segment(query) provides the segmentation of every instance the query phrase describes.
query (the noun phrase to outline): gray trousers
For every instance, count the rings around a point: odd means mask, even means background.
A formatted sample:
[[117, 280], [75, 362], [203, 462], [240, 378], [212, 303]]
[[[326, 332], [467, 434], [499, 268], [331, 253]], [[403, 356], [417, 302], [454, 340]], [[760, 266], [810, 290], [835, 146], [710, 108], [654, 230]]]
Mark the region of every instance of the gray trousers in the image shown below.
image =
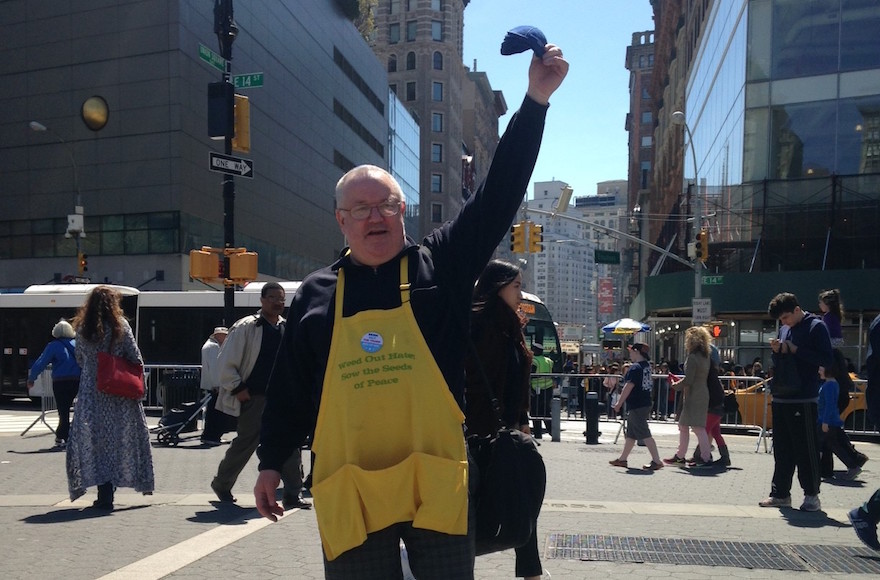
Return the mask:
[[[228, 448], [224, 458], [219, 465], [217, 473], [212, 483], [213, 489], [225, 491], [231, 490], [240, 474], [258, 447], [261, 427], [261, 419], [266, 400], [264, 395], [252, 395], [250, 399], [242, 403], [238, 423], [237, 435]], [[281, 475], [286, 495], [297, 496], [301, 493], [302, 486], [301, 453], [295, 452], [283, 465]]]

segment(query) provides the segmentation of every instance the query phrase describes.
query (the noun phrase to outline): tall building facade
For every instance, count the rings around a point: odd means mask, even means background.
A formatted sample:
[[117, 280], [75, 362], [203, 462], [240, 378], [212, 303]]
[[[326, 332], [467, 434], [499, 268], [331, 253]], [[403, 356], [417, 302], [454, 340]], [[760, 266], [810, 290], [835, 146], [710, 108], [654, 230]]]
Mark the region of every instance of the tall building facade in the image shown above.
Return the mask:
[[[222, 77], [208, 55], [217, 48], [212, 2], [190, 0], [135, 0], [128, 2], [51, 2], [19, 0], [4, 3], [0, 15], [0, 59], [4, 88], [0, 94], [0, 175], [0, 287], [8, 290], [65, 278], [76, 270], [77, 238], [66, 238], [67, 220], [79, 198], [83, 209], [85, 237], [77, 239], [88, 257], [88, 276], [95, 282], [109, 281], [151, 289], [204, 288], [188, 278], [188, 251], [203, 246], [223, 247], [224, 213], [220, 174], [209, 170], [208, 151], [222, 152], [223, 144], [208, 138], [207, 85]], [[384, 67], [336, 2], [234, 2], [238, 33], [232, 48], [233, 74], [263, 72], [264, 86], [249, 89], [252, 179], [236, 178], [235, 245], [258, 251], [260, 276], [296, 279], [333, 260], [344, 243], [334, 219], [334, 185], [343, 172], [360, 162], [385, 166], [388, 155], [387, 78]], [[93, 133], [80, 119], [81, 104], [96, 94], [109, 103], [109, 123]]]
[[405, 227], [408, 235], [416, 239], [421, 239], [419, 188], [420, 162], [419, 154], [420, 142], [420, 128], [404, 103], [389, 89], [388, 97], [389, 129], [388, 152], [388, 170], [400, 184], [406, 204], [405, 217]]
[[[738, 322], [726, 345], [740, 353], [741, 360], [766, 351], [766, 339], [776, 331], [773, 322], [766, 320], [766, 305], [776, 292], [794, 291], [809, 308], [822, 288], [840, 288], [847, 308], [844, 330], [849, 356], [857, 364], [864, 360], [860, 327], [880, 310], [874, 289], [880, 281], [880, 234], [875, 226], [880, 218], [880, 173], [877, 166], [880, 87], [880, 4], [866, 0], [818, 0], [808, 3], [795, 0], [652, 1], [657, 29], [657, 47], [652, 97], [657, 115], [655, 177], [657, 202], [668, 208], [670, 228], [653, 239], [659, 246], [676, 234], [687, 237], [691, 228], [675, 218], [692, 212], [694, 197], [699, 195], [704, 209], [698, 223], [710, 233], [710, 256], [704, 270], [713, 285], [703, 285], [703, 296], [711, 298], [714, 316]], [[689, 316], [693, 272], [674, 274], [679, 265], [666, 264], [665, 275], [646, 280], [637, 310], [648, 316]], [[693, 140], [671, 118], [675, 110], [683, 111]]]
[[470, 0], [379, 0], [376, 5], [375, 32], [371, 41], [374, 52], [386, 69], [390, 88], [409, 109], [421, 127], [421, 169], [420, 182], [421, 204], [420, 211], [421, 231], [428, 232], [457, 214], [462, 204], [462, 90], [465, 74], [463, 64], [463, 28], [464, 10]]
[[593, 240], [595, 265], [590, 283], [590, 292], [595, 298], [595, 314], [589, 326], [590, 330], [588, 335], [592, 340], [599, 338], [601, 326], [624, 316], [625, 306], [625, 289], [629, 279], [629, 265], [626, 260], [628, 243], [626, 239], [608, 232], [605, 228], [627, 234], [630, 220], [628, 209], [628, 180], [612, 180], [598, 183], [596, 195], [578, 197], [574, 199], [574, 210], [569, 211], [582, 219], [601, 227], [588, 229], [587, 236]]
[[[651, 237], [650, 226], [657, 221], [649, 221], [649, 216], [658, 209], [653, 193], [654, 155], [654, 129], [655, 113], [650, 90], [654, 65], [654, 31], [643, 31], [632, 34], [632, 43], [627, 47], [625, 66], [630, 72], [630, 108], [626, 118], [625, 128], [628, 133], [628, 171], [626, 207], [633, 217], [632, 225], [626, 228], [637, 237]], [[625, 242], [622, 249], [623, 253], [622, 269], [624, 277], [621, 281], [622, 301], [630, 305], [639, 289], [642, 281], [647, 274], [648, 250], [636, 243]]]

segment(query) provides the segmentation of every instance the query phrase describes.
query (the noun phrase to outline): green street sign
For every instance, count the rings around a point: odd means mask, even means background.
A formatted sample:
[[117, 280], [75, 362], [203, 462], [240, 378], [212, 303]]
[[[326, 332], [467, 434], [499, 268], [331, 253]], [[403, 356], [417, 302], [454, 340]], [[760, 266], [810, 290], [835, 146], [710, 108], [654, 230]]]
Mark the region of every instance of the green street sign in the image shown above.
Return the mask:
[[611, 251], [595, 249], [594, 252], [594, 257], [595, 263], [600, 264], [620, 264], [620, 253], [615, 251]]
[[225, 72], [226, 64], [226, 59], [206, 46], [200, 43], [199, 46], [199, 56], [202, 60], [222, 72]]
[[256, 73], [251, 73], [239, 75], [233, 75], [232, 77], [234, 85], [236, 89], [242, 89], [262, 87], [264, 76], [262, 72], [258, 72]]
[[707, 286], [712, 285], [723, 285], [723, 275], [709, 275], [707, 276], [702, 276], [702, 284]]

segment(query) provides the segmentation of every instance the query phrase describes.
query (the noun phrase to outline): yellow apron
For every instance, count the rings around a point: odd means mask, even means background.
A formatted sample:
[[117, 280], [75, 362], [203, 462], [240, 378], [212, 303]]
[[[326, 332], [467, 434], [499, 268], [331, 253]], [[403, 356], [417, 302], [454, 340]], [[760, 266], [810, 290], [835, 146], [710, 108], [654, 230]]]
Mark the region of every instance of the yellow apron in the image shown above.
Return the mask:
[[412, 521], [414, 527], [455, 535], [467, 534], [467, 459], [462, 428], [464, 418], [417, 325], [409, 299], [407, 257], [402, 258], [400, 268], [402, 306], [389, 310], [367, 310], [343, 319], [344, 270], [339, 270], [336, 294], [334, 327], [313, 444], [316, 461], [312, 489], [314, 505], [325, 555], [329, 561], [364, 542], [368, 534], [400, 522]]

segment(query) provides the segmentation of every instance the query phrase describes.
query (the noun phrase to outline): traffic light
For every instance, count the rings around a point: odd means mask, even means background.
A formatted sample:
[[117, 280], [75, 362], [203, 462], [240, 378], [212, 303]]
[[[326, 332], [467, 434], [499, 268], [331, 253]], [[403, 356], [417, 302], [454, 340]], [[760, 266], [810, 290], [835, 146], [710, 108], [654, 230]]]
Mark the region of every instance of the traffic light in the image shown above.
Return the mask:
[[725, 324], [712, 324], [709, 329], [711, 336], [714, 338], [724, 338], [728, 336], [728, 326]]
[[525, 245], [525, 233], [524, 222], [520, 222], [520, 223], [512, 225], [510, 231], [510, 250], [515, 253], [525, 253], [526, 250]]
[[242, 252], [240, 253], [234, 253], [229, 255], [230, 272], [228, 278], [237, 282], [243, 282], [256, 280], [258, 271], [258, 256], [256, 252]]
[[543, 226], [532, 222], [528, 222], [529, 228], [529, 253], [541, 253], [543, 250]]
[[83, 276], [88, 270], [88, 255], [82, 252], [78, 252], [78, 275]]
[[697, 235], [695, 247], [696, 258], [703, 262], [707, 261], [709, 256], [708, 239], [708, 231], [703, 229]]
[[234, 135], [232, 139], [232, 149], [238, 152], [249, 153], [251, 150], [250, 135], [250, 113], [248, 97], [240, 94], [235, 94], [234, 117]]
[[223, 279], [223, 261], [218, 259], [217, 254], [203, 250], [190, 250], [190, 277], [194, 279], [198, 279], [206, 281], [212, 280]]

